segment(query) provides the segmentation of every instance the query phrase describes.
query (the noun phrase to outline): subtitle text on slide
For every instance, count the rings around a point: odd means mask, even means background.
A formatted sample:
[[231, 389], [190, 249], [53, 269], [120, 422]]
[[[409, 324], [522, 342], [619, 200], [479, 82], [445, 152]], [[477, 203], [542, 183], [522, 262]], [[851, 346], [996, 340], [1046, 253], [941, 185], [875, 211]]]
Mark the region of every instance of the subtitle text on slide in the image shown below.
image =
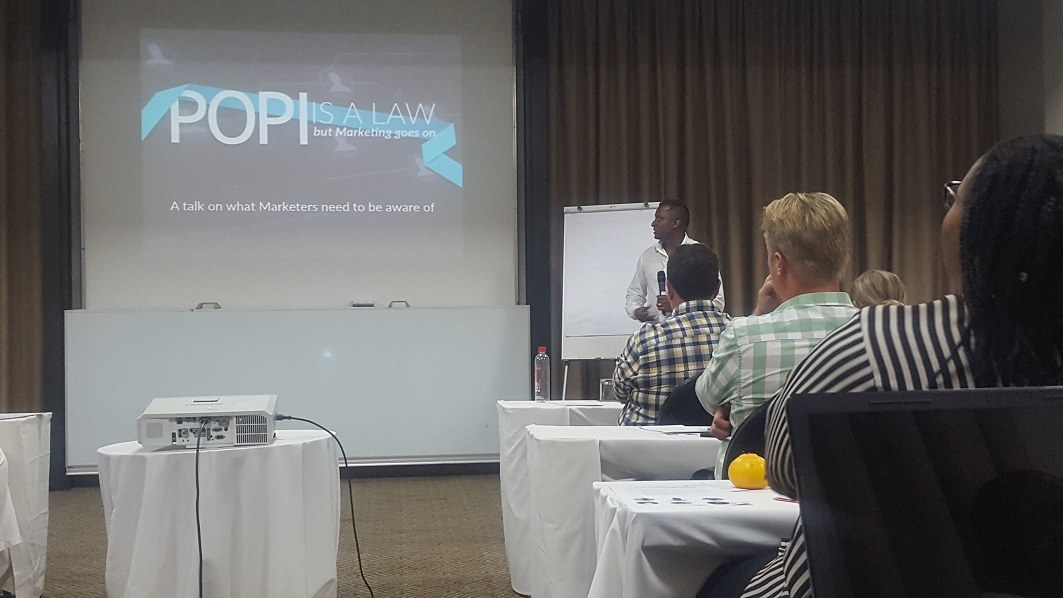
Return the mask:
[[348, 202], [329, 204], [312, 204], [297, 202], [252, 202], [210, 203], [198, 201], [186, 202], [173, 201], [169, 209], [170, 212], [242, 213], [385, 213], [428, 214], [436, 212], [436, 203], [386, 204]]

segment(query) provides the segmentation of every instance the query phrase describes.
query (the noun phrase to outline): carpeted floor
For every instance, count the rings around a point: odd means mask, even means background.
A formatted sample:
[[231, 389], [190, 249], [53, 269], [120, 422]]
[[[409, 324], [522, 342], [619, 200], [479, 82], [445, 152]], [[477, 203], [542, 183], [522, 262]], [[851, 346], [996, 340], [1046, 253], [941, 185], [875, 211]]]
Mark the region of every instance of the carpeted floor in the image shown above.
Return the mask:
[[[442, 598], [517, 597], [510, 587], [504, 550], [498, 475], [367, 479], [353, 480], [357, 522], [365, 574], [377, 598]], [[44, 595], [49, 598], [89, 598], [105, 596], [104, 583], [106, 540], [99, 489], [80, 488], [51, 494], [48, 557]], [[343, 481], [338, 576], [340, 598], [369, 597], [358, 575], [345, 485]]]

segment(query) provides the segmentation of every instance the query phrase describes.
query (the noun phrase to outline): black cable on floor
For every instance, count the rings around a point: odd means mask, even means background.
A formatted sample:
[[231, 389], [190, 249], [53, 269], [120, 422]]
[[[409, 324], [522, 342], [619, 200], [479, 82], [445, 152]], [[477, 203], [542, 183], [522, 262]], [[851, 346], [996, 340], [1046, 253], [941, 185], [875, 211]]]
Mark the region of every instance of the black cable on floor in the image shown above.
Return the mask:
[[206, 419], [200, 419], [200, 426], [197, 437], [195, 456], [195, 511], [196, 527], [198, 550], [198, 594], [199, 598], [203, 598], [204, 575], [203, 574], [203, 554], [200, 511], [200, 480], [199, 473], [200, 451], [200, 444], [203, 434], [208, 422]]
[[[352, 529], [354, 536], [356, 551], [357, 562], [360, 576], [365, 586], [368, 590], [371, 598], [375, 598], [373, 591], [364, 574], [357, 531], [356, 527], [352, 484], [351, 479], [349, 476], [347, 480], [350, 511], [352, 523]], [[347, 458], [342, 444], [333, 432], [327, 428], [311, 420], [287, 415], [277, 414], [276, 421], [289, 420], [305, 422], [314, 426], [324, 431], [330, 435], [340, 448], [344, 463], [345, 468], [349, 467]]]

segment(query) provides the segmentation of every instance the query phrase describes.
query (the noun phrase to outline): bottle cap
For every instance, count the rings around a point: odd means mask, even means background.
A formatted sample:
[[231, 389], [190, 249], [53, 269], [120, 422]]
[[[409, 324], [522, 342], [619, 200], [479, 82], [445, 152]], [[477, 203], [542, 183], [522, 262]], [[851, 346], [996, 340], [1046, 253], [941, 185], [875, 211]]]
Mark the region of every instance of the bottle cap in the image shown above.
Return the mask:
[[546, 347], [544, 346], [539, 346], [538, 348], [538, 352], [541, 353], [546, 353]]

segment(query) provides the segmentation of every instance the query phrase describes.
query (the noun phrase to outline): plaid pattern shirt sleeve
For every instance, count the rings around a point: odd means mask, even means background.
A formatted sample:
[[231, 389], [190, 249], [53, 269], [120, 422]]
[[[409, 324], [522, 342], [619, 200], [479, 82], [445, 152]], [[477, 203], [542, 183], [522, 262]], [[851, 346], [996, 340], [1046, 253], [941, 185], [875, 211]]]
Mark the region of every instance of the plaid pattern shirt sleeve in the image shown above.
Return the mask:
[[635, 380], [638, 374], [639, 366], [639, 358], [641, 341], [644, 337], [644, 332], [652, 326], [645, 326], [630, 337], [617, 363], [613, 378], [615, 395], [620, 402], [627, 403], [635, 389]]
[[741, 353], [735, 328], [732, 323], [721, 333], [718, 344], [704, 372], [700, 375], [696, 384], [696, 393], [701, 403], [708, 413], [713, 414], [722, 402], [731, 400], [737, 397], [739, 388], [739, 373], [741, 369]]

